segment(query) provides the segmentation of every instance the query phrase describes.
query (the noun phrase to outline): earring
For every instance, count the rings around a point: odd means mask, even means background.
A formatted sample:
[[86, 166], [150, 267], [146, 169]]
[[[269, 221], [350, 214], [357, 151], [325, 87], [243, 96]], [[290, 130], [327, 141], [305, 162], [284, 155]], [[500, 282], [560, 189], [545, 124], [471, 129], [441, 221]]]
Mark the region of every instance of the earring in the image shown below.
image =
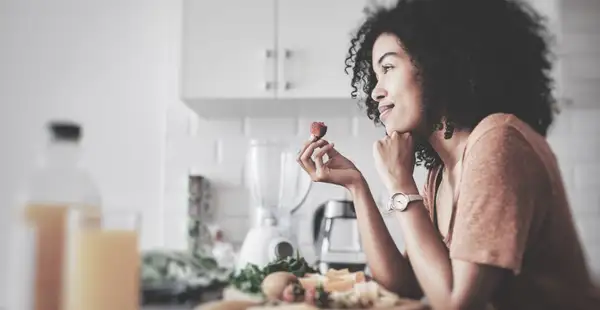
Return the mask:
[[449, 139], [452, 137], [454, 129], [454, 125], [451, 123], [453, 122], [445, 121], [445, 127], [444, 137], [445, 139]]

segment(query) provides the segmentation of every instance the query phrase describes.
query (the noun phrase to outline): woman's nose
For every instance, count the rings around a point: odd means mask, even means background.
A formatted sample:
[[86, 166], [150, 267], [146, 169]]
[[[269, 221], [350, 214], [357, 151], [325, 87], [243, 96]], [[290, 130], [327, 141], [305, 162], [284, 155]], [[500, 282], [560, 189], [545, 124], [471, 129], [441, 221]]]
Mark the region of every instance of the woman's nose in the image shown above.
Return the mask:
[[371, 96], [373, 100], [378, 102], [384, 99], [387, 95], [387, 93], [384, 89], [380, 87], [376, 87], [373, 91], [371, 95]]

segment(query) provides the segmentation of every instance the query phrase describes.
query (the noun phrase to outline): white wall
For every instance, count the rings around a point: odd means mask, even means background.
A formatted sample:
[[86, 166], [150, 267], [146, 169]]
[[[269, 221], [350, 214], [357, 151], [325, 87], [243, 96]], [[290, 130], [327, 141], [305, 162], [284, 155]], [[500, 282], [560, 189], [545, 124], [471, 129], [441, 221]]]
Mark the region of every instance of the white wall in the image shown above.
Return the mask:
[[[164, 245], [162, 221], [165, 212], [162, 206], [163, 171], [165, 140], [165, 125], [167, 106], [177, 103], [180, 27], [180, 1], [164, 0], [113, 0], [91, 1], [63, 0], [2, 0], [0, 6], [0, 249], [4, 249], [6, 211], [10, 206], [15, 189], [15, 180], [23, 174], [31, 163], [34, 153], [45, 145], [44, 123], [52, 117], [67, 117], [82, 122], [85, 130], [84, 143], [85, 148], [84, 161], [94, 175], [100, 187], [107, 208], [127, 208], [144, 210], [144, 232], [142, 243], [144, 248]], [[0, 250], [0, 275], [4, 275], [5, 253]], [[0, 308], [2, 308], [5, 289], [0, 284]]]
[[[242, 180], [242, 162], [248, 138], [255, 137], [274, 136], [300, 143], [307, 135], [307, 126], [313, 120], [297, 119], [242, 119], [223, 121], [208, 121], [198, 118], [182, 105], [170, 107], [169, 114], [165, 205], [174, 213], [184, 214], [186, 206], [186, 179], [188, 171], [207, 175], [215, 184], [217, 213], [228, 237], [235, 243], [241, 243], [248, 228], [249, 199]], [[600, 108], [590, 109], [570, 108], [559, 113], [548, 139], [558, 157], [576, 220], [594, 272], [600, 276], [600, 232], [597, 224], [600, 220], [600, 184], [597, 177], [600, 173], [600, 141], [597, 137], [600, 132]], [[366, 175], [376, 197], [381, 197], [382, 189], [372, 162], [371, 147], [373, 141], [382, 135], [381, 129], [376, 127], [366, 117], [351, 119], [323, 119], [330, 128], [327, 135], [340, 151], [355, 161]], [[332, 198], [345, 198], [346, 192], [338, 187], [318, 184], [311, 192], [299, 215], [302, 228], [300, 232], [303, 253], [310, 259], [314, 258], [310, 233], [310, 216], [318, 204]], [[173, 246], [184, 246], [185, 227], [172, 223], [174, 229], [169, 241]], [[388, 227], [392, 232], [399, 247], [403, 247], [399, 227], [392, 221], [388, 221]], [[421, 167], [414, 173], [418, 184], [424, 183], [425, 171]]]

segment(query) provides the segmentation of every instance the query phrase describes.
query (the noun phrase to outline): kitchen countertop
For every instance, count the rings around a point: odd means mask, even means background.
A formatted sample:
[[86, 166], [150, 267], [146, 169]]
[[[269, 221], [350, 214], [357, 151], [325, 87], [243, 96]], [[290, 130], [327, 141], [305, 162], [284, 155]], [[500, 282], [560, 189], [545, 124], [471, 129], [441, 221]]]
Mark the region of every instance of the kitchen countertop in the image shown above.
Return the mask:
[[200, 299], [192, 301], [188, 300], [185, 304], [156, 304], [152, 303], [143, 305], [140, 310], [191, 310], [199, 306], [200, 304], [222, 299], [223, 288], [215, 288], [217, 289], [208, 290], [203, 292]]
[[143, 310], [190, 310], [194, 308], [194, 306], [186, 305], [154, 305], [152, 306], [144, 306], [140, 309]]

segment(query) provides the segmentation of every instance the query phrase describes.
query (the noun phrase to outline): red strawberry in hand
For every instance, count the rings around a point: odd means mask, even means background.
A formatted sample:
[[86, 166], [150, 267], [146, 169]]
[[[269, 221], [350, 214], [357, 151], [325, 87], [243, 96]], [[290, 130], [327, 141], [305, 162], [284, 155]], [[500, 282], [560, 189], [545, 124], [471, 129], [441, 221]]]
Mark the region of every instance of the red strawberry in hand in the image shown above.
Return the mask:
[[327, 131], [327, 126], [322, 122], [313, 122], [311, 125], [310, 129], [311, 137], [311, 141], [316, 141], [324, 137]]

